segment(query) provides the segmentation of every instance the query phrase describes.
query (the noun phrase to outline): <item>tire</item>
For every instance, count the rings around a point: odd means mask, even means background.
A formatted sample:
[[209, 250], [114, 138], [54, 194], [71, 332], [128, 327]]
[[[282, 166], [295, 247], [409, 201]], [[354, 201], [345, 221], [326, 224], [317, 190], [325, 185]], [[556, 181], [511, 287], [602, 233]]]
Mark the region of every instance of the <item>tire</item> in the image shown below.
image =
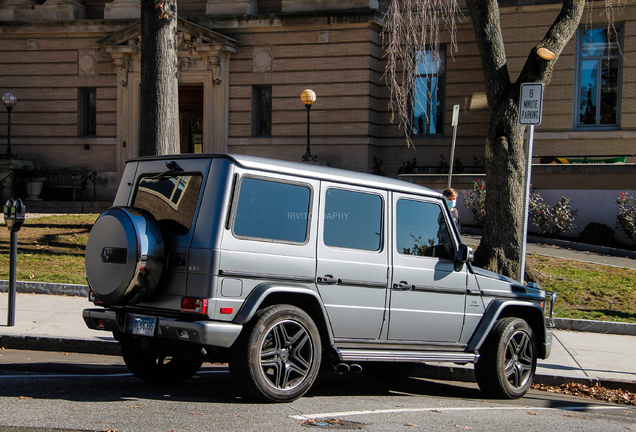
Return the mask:
[[144, 381], [155, 384], [177, 384], [185, 381], [193, 376], [200, 368], [203, 362], [195, 360], [158, 354], [148, 352], [135, 350], [123, 344], [122, 349], [123, 358], [129, 371], [138, 378]]
[[244, 392], [258, 399], [268, 402], [290, 402], [301, 397], [309, 390], [316, 378], [320, 367], [322, 350], [320, 336], [316, 325], [306, 312], [294, 306], [288, 305], [274, 305], [266, 308], [258, 312], [233, 346], [230, 353], [230, 371], [232, 376]]
[[475, 375], [481, 391], [490, 397], [506, 399], [513, 399], [523, 397], [531, 387], [537, 364], [537, 350], [535, 337], [531, 328], [523, 319], [511, 317], [498, 320], [481, 348], [481, 356], [475, 367]]
[[111, 207], [100, 216], [92, 228], [86, 245], [85, 258], [86, 276], [91, 289], [98, 299], [109, 305], [135, 304], [148, 299], [152, 294], [162, 273], [164, 258], [164, 242], [158, 223], [150, 213], [129, 207]]

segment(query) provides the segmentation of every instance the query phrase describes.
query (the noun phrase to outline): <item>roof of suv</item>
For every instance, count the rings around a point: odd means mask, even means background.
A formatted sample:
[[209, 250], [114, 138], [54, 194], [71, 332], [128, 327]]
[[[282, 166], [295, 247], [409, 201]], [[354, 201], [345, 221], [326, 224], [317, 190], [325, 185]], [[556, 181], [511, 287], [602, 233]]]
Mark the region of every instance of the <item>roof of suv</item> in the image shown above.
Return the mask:
[[253, 156], [233, 154], [222, 154], [183, 154], [139, 157], [127, 160], [126, 162], [141, 162], [149, 160], [169, 160], [210, 158], [224, 158], [229, 159], [239, 166], [246, 168], [291, 175], [302, 177], [316, 178], [322, 180], [348, 183], [365, 186], [430, 196], [441, 196], [441, 194], [428, 188], [411, 183], [387, 177], [380, 176], [307, 163], [292, 162]]

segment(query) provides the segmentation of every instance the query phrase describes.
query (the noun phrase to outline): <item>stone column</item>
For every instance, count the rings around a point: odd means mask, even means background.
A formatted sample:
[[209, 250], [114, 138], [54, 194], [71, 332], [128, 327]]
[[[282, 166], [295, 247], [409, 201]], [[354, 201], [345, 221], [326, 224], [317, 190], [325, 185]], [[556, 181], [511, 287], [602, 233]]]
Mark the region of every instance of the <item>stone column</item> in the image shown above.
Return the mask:
[[123, 87], [126, 87], [128, 83], [128, 74], [130, 66], [131, 57], [138, 52], [138, 48], [134, 45], [116, 45], [114, 46], [107, 46], [103, 48], [103, 51], [109, 53], [113, 59], [113, 61], [117, 68], [117, 76], [118, 84]]
[[317, 11], [340, 10], [367, 9], [378, 9], [378, 0], [282, 0], [282, 12], [306, 12]]
[[105, 4], [104, 13], [104, 19], [122, 19], [126, 18], [133, 19], [140, 19], [141, 17], [139, 2], [138, 0], [115, 0], [114, 2]]
[[206, 9], [206, 15], [221, 15], [236, 14], [245, 15], [258, 14], [258, 7], [257, 0], [207, 0]]
[[86, 19], [86, 8], [81, 0], [47, 0], [44, 4], [35, 6], [32, 19], [35, 20], [69, 20]]
[[14, 21], [23, 20], [29, 14], [35, 5], [39, 5], [43, 2], [40, 0], [8, 0], [1, 5], [0, 6], [0, 21]]

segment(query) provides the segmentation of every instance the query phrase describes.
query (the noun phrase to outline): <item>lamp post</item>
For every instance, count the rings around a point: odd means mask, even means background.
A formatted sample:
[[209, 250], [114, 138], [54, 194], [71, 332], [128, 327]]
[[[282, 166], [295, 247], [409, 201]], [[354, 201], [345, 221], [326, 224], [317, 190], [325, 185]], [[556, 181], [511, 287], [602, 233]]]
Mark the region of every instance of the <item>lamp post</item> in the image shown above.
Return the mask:
[[11, 153], [11, 118], [10, 114], [13, 107], [17, 102], [17, 98], [11, 93], [7, 93], [2, 96], [2, 102], [6, 107], [8, 114], [7, 139], [7, 152], [3, 155], [1, 155], [1, 158], [6, 159], [13, 159], [17, 157], [17, 154], [15, 155]]
[[307, 109], [307, 144], [306, 153], [302, 156], [302, 160], [306, 162], [309, 161], [315, 161], [317, 157], [316, 155], [312, 155], [310, 149], [310, 110], [312, 105], [316, 99], [316, 95], [314, 91], [310, 89], [305, 89], [301, 94], [300, 99], [305, 105]]

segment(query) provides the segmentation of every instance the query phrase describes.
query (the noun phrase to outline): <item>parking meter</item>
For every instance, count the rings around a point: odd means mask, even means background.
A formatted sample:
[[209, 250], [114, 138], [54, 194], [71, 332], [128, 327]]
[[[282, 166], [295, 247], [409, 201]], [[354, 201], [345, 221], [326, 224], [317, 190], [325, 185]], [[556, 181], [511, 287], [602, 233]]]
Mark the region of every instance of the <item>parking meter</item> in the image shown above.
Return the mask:
[[19, 231], [24, 222], [25, 218], [25, 207], [20, 199], [15, 200], [9, 199], [4, 206], [4, 215], [5, 221], [10, 232], [14, 233]]
[[4, 206], [4, 215], [5, 221], [10, 232], [10, 257], [9, 280], [8, 318], [7, 326], [14, 326], [15, 318], [16, 286], [17, 252], [17, 234], [24, 222], [26, 209], [20, 199], [9, 199]]

